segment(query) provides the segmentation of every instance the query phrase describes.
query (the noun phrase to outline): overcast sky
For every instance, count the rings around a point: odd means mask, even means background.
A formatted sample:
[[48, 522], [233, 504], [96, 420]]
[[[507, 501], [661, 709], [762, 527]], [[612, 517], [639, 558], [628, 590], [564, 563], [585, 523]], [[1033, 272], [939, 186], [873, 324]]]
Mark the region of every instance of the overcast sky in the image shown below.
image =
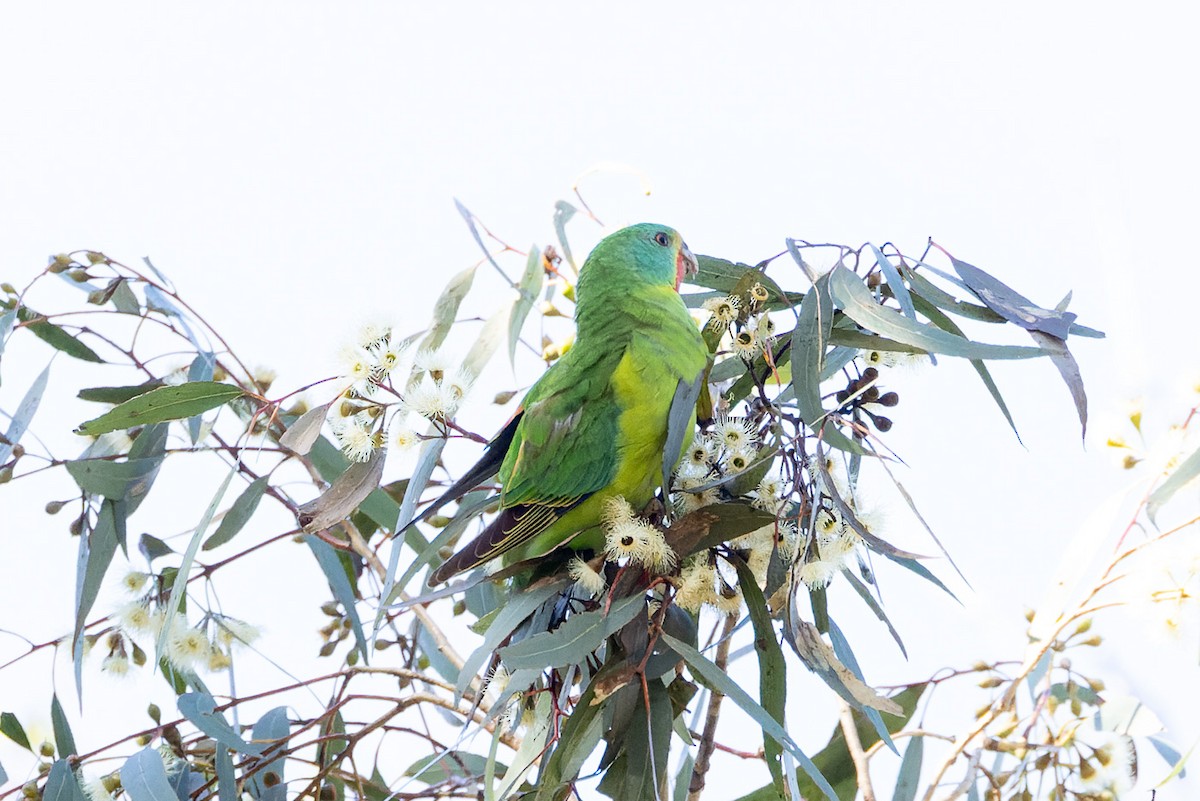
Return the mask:
[[[0, 41], [0, 277], [23, 286], [51, 253], [91, 247], [131, 264], [148, 255], [247, 359], [279, 370], [278, 389], [292, 389], [329, 373], [338, 347], [367, 315], [389, 314], [403, 329], [418, 329], [445, 278], [480, 257], [452, 201], [456, 197], [513, 247], [552, 243], [551, 211], [583, 172], [602, 161], [626, 165], [643, 176], [607, 171], [584, 179], [583, 193], [606, 224], [659, 220], [681, 230], [694, 251], [752, 263], [781, 250], [786, 236], [851, 244], [888, 241], [919, 255], [928, 236], [1048, 307], [1071, 290], [1080, 322], [1107, 332], [1106, 340], [1071, 340], [1091, 397], [1095, 431], [1083, 449], [1070, 400], [1049, 363], [1002, 365], [995, 371], [1025, 440], [1019, 445], [967, 365], [952, 363], [894, 379], [903, 396], [891, 442], [910, 466], [902, 477], [970, 580], [961, 608], [909, 576], [883, 570], [886, 601], [913, 659], [904, 664], [879, 628], [855, 613], [853, 637], [870, 680], [887, 685], [921, 677], [940, 666], [1021, 655], [1025, 608], [1037, 605], [1077, 524], [1131, 480], [1109, 461], [1102, 442], [1131, 396], [1147, 397], [1147, 431], [1161, 431], [1187, 409], [1186, 375], [1200, 372], [1193, 310], [1200, 128], [1195, 111], [1196, 10], [1185, 4], [1066, 3], [759, 3], [738, 12], [718, 3], [327, 4], [210, 2], [202, 4], [28, 4], [8, 9]], [[1170, 738], [1184, 751], [1200, 737], [1196, 628], [1180, 643], [1155, 637], [1131, 616], [1097, 626], [1114, 642], [1091, 666], [1120, 691], [1137, 692], [1171, 728]], [[53, 629], [69, 622], [74, 547], [59, 522], [0, 487], [0, 610], [38, 598]], [[11, 412], [49, 353], [29, 347], [30, 356], [6, 356], [0, 407]], [[933, 548], [898, 507], [888, 534], [918, 552]], [[483, 394], [470, 426], [486, 432], [498, 418]], [[480, 274], [485, 288], [467, 306], [484, 313], [499, 296]], [[571, 225], [582, 251], [600, 232], [582, 220]], [[0, 679], [0, 707], [24, 705]], [[1142, 769], [1153, 779], [1166, 771], [1148, 751]], [[495, 387], [513, 387], [512, 374], [494, 369]], [[819, 747], [833, 718], [813, 735]], [[44, 581], [65, 593], [48, 599]]]

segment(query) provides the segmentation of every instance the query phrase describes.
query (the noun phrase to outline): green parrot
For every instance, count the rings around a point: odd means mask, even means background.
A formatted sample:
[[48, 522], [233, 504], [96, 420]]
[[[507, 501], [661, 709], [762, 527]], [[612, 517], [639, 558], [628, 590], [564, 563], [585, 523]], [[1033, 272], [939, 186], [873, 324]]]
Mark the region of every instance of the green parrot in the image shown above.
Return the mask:
[[623, 228], [600, 241], [581, 268], [576, 293], [576, 335], [574, 345], [530, 388], [517, 413], [489, 444], [482, 459], [421, 514], [420, 520], [499, 473], [499, 514], [480, 535], [444, 562], [428, 579], [432, 586], [502, 555], [509, 563], [543, 555], [570, 540], [576, 549], [602, 547], [601, 514], [606, 498], [621, 495], [637, 510], [649, 502], [662, 480], [669, 414], [677, 394], [691, 407], [677, 462], [687, 444], [695, 421], [695, 397], [709, 361], [709, 351], [677, 290], [684, 276], [697, 272], [697, 262], [677, 231], [661, 225], [645, 223]]

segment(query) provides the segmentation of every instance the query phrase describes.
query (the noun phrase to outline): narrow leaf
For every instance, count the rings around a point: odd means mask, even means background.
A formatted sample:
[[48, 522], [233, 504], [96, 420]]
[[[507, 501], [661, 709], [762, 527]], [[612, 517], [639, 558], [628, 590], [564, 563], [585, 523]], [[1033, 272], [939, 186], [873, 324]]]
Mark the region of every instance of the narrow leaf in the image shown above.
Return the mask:
[[356, 606], [357, 597], [344, 568], [334, 549], [327, 543], [313, 535], [307, 535], [303, 539], [313, 553], [333, 592], [335, 597], [342, 606], [350, 622], [356, 638], [356, 646], [365, 665], [369, 661], [366, 645], [366, 640]]
[[682, 452], [694, 436], [696, 403], [704, 382], [704, 375], [702, 372], [690, 385], [681, 378], [678, 382], [669, 408], [667, 424], [667, 435], [663, 452], [662, 467], [662, 488], [671, 487], [671, 477], [679, 461]]
[[830, 272], [830, 287], [834, 298], [848, 316], [861, 326], [875, 333], [931, 352], [971, 359], [1008, 359], [1031, 358], [1048, 355], [1039, 348], [978, 343], [948, 333], [930, 325], [912, 321], [895, 311], [879, 305], [860, 279], [844, 266], [839, 265]]
[[762, 729], [786, 748], [830, 801], [839, 801], [836, 793], [813, 763], [795, 743], [783, 727], [764, 709], [756, 702], [728, 675], [696, 650], [680, 640], [663, 633], [662, 638], [682, 656], [694, 673], [710, 687], [726, 695], [760, 725]]
[[68, 720], [56, 693], [52, 694], [51, 714], [52, 726], [57, 753], [60, 758], [66, 758], [76, 755], [78, 751]]
[[919, 786], [923, 755], [924, 737], [919, 735], [914, 735], [910, 739], [903, 756], [893, 794], [892, 801], [914, 801]]
[[[77, 338], [62, 328], [44, 319], [28, 323], [24, 326], [41, 339], [56, 349], [68, 355], [81, 360], [97, 363], [104, 363], [104, 359], [93, 350]], [[26, 316], [23, 309], [19, 316], [24, 320]], [[35, 316], [31, 313], [28, 317], [31, 319]]]
[[157, 659], [162, 659], [171, 630], [176, 617], [182, 606], [191, 569], [203, 537], [237, 469], [238, 465], [234, 464], [219, 487], [205, 510], [190, 539], [172, 586], [168, 602], [164, 610], [164, 623], [159, 633], [156, 643], [155, 654]]
[[[781, 726], [785, 724], [787, 677], [785, 660], [764, 598], [752, 571], [743, 559], [737, 558], [733, 560], [755, 634], [754, 644], [759, 666], [759, 692], [761, 705]], [[782, 746], [764, 730], [763, 734], [764, 756], [774, 784], [781, 794], [785, 793], [782, 761]]]
[[252, 516], [257, 508], [267, 487], [268, 476], [261, 476], [250, 483], [234, 502], [221, 521], [216, 530], [203, 544], [202, 550], [211, 550], [230, 541], [244, 526]]
[[217, 788], [219, 801], [236, 801], [239, 797], [231, 752], [227, 747], [218, 744], [215, 756], [215, 766], [218, 785]]
[[117, 548], [115, 514], [112, 501], [106, 501], [101, 504], [96, 525], [89, 534], [81, 535], [77, 567], [74, 642], [74, 653], [77, 693], [82, 697], [81, 686], [82, 637], [87, 617], [94, 604], [104, 577]]
[[79, 391], [77, 395], [80, 399], [88, 401], [115, 404], [119, 404], [165, 385], [161, 380], [151, 380], [141, 384], [135, 385], [86, 388]]
[[1048, 354], [1067, 386], [1073, 400], [1081, 426], [1081, 439], [1085, 439], [1088, 419], [1087, 398], [1078, 364], [1068, 349], [1065, 340], [1038, 330], [1030, 330], [1030, 335]]
[[535, 246], [531, 246], [522, 277], [517, 287], [519, 294], [512, 307], [509, 318], [508, 337], [509, 362], [515, 366], [515, 354], [522, 327], [541, 289], [544, 275], [542, 260], [542, 252]]
[[573, 256], [565, 230], [566, 225], [578, 210], [568, 202], [560, 200], [556, 202], [553, 218], [553, 222], [558, 242], [568, 263], [577, 275], [579, 270]]
[[91, 436], [135, 426], [186, 418], [215, 408], [244, 394], [240, 388], [229, 384], [213, 382], [191, 382], [179, 385], [159, 387], [123, 403], [101, 416], [85, 422], [76, 429], [76, 433]]
[[910, 293], [897, 269], [876, 245], [870, 244], [884, 278], [901, 308], [902, 313], [912, 320], [916, 320], [916, 313]]
[[19, 746], [32, 751], [30, 743], [23, 727], [14, 713], [8, 712], [3, 712], [0, 716], [0, 733], [2, 733]]
[[984, 304], [1011, 322], [1028, 330], [1041, 332], [1057, 339], [1066, 339], [1071, 325], [1077, 317], [1074, 313], [1041, 308], [1025, 297], [986, 272], [970, 264], [951, 257], [952, 264], [962, 279]]
[[11, 455], [13, 446], [18, 444], [39, 406], [48, 382], [50, 365], [47, 365], [29, 387], [11, 419], [3, 441], [0, 441], [0, 464], [6, 463]]
[[305, 531], [309, 533], [326, 529], [340, 522], [356, 509], [371, 492], [378, 488], [383, 471], [386, 451], [382, 448], [376, 450], [367, 462], [354, 462], [319, 497], [302, 505], [298, 511], [298, 520]]
[[1155, 523], [1155, 518], [1160, 509], [1182, 488], [1200, 475], [1200, 449], [1197, 449], [1175, 468], [1168, 478], [1150, 496], [1146, 505], [1147, 514], [1151, 521]]
[[554, 668], [582, 662], [610, 636], [621, 628], [645, 608], [645, 597], [639, 593], [612, 603], [606, 614], [603, 608], [573, 615], [555, 630], [540, 633], [512, 645], [500, 649], [498, 653], [507, 668], [511, 670], [526, 668]]
[[161, 463], [161, 458], [142, 458], [120, 462], [94, 459], [70, 461], [65, 463], [65, 467], [82, 491], [114, 500], [120, 500], [131, 494], [145, 495], [144, 492], [134, 492], [145, 487], [154, 477]]

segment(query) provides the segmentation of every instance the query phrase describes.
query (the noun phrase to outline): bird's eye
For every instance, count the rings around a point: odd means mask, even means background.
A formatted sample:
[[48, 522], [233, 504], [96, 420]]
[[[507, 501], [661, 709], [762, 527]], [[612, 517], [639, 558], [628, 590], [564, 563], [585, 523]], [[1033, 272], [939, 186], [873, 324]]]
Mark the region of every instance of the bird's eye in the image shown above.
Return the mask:
[[666, 247], [669, 243], [669, 238], [666, 232], [659, 231], [654, 236], [654, 241], [661, 246]]

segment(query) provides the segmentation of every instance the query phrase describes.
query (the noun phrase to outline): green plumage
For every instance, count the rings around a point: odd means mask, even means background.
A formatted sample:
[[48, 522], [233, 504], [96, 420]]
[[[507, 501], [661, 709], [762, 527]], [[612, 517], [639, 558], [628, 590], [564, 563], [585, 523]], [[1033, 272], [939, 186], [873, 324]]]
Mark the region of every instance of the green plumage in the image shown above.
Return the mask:
[[433, 585], [504, 554], [509, 562], [541, 555], [580, 534], [574, 546], [597, 548], [602, 541], [598, 526], [605, 498], [620, 494], [637, 509], [649, 501], [660, 482], [671, 402], [678, 383], [695, 384], [707, 367], [708, 349], [677, 291], [685, 271], [695, 272], [695, 260], [677, 232], [660, 225], [640, 224], [617, 231], [597, 245], [583, 266], [576, 292], [576, 343], [530, 389], [519, 412], [489, 446], [484, 458], [450, 489], [426, 513], [491, 477], [498, 469], [501, 486], [500, 513], [482, 534], [441, 565], [429, 579]]

